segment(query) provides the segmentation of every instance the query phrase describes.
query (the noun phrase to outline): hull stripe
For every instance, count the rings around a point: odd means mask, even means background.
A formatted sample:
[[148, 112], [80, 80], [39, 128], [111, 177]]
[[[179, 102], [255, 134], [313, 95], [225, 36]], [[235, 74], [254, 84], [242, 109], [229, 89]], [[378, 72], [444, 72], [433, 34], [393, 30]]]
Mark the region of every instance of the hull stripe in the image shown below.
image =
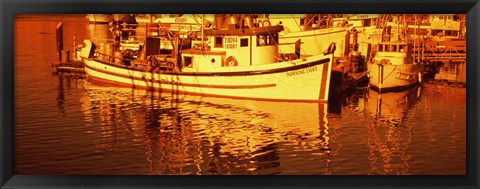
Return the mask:
[[219, 85], [203, 84], [199, 84], [185, 83], [175, 82], [165, 81], [154, 79], [149, 79], [132, 76], [123, 75], [123, 74], [114, 73], [92, 67], [85, 65], [88, 69], [106, 74], [107, 74], [128, 79], [131, 79], [133, 84], [133, 80], [154, 83], [173, 85], [180, 86], [191, 87], [206, 88], [210, 88], [231, 89], [250, 89], [261, 88], [276, 87], [275, 83], [266, 84], [252, 85]]
[[[306, 102], [323, 103], [327, 103], [328, 101], [321, 99], [317, 100], [313, 100], [291, 99], [273, 99], [265, 98], [247, 97], [229, 96], [225, 95], [205, 94], [206, 93], [190, 92], [177, 90], [165, 89], [161, 88], [163, 89], [154, 89], [152, 90], [156, 91], [163, 93], [168, 93], [173, 92], [176, 94], [182, 94], [198, 96], [213, 97], [229, 98], [233, 99], [254, 100], [270, 101], [277, 102]], [[118, 82], [107, 80], [92, 76], [88, 76], [88, 81], [95, 84], [107, 86], [113, 86], [129, 88], [138, 89], [144, 89], [151, 90], [153, 89], [149, 87], [141, 86], [132, 87], [132, 85], [119, 82]]]

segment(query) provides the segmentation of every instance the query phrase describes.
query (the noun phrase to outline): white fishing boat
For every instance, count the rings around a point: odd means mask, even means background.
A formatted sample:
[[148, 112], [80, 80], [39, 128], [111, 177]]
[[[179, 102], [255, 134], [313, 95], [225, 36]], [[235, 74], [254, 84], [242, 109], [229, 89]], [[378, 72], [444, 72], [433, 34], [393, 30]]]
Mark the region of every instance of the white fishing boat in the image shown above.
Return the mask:
[[135, 14], [133, 15], [135, 19], [135, 20], [139, 25], [144, 24], [150, 24], [155, 22], [158, 18], [162, 18], [162, 14]]
[[[135, 17], [137, 24], [156, 24], [160, 27], [168, 28], [172, 32], [179, 32], [183, 33], [188, 32], [199, 32], [202, 28], [201, 24], [205, 22], [205, 27], [209, 27], [212, 26], [213, 15], [186, 14], [136, 14]], [[205, 21], [201, 20], [205, 19]]]
[[403, 42], [383, 42], [378, 44], [378, 50], [372, 62], [368, 63], [369, 77], [369, 82], [374, 89], [385, 91], [405, 90], [418, 84], [421, 78], [421, 65], [414, 62], [414, 59], [412, 55], [412, 44]]
[[[278, 33], [283, 30], [283, 26], [272, 26], [256, 27], [256, 19], [249, 17], [241, 17], [241, 22], [228, 24], [228, 28], [202, 30], [201, 42], [192, 45], [193, 49], [184, 44], [191, 40], [175, 38], [170, 39], [176, 48], [168, 53], [164, 53], [160, 48], [160, 37], [147, 38], [144, 47], [136, 53], [128, 49], [122, 52], [92, 53], [94, 45], [86, 39], [86, 45], [82, 52], [85, 64], [85, 68], [89, 81], [98, 82], [111, 85], [136, 88], [141, 88], [163, 92], [185, 93], [195, 95], [249, 99], [279, 101], [322, 102], [328, 101], [333, 52], [300, 58], [286, 61], [279, 58], [278, 43]], [[234, 20], [235, 15], [231, 15], [222, 21], [228, 22]]]
[[354, 31], [358, 32], [358, 43], [367, 42], [375, 44], [382, 41], [383, 26], [382, 26], [384, 19], [381, 15], [377, 14], [354, 14], [352, 15], [343, 15], [339, 18], [333, 18], [333, 26], [338, 27], [342, 26], [347, 27], [349, 31], [355, 30]]
[[430, 19], [430, 29], [431, 31], [429, 36], [432, 40], [439, 41], [459, 39], [464, 39], [466, 36], [466, 15], [459, 15], [439, 14], [437, 15], [431, 15], [429, 19]]
[[112, 14], [87, 14], [86, 17], [92, 25], [93, 24], [107, 24], [115, 20]]
[[[381, 20], [378, 14], [341, 15], [331, 15], [289, 14], [270, 14], [263, 23], [265, 25], [273, 24], [274, 25], [283, 25], [286, 29], [280, 33], [280, 51], [286, 53], [299, 50], [301, 55], [312, 55], [320, 53], [325, 49], [334, 41], [336, 45], [335, 57], [341, 57], [347, 55], [353, 49], [353, 45], [367, 42], [375, 44], [381, 41], [383, 29], [380, 25]], [[300, 42], [302, 48], [298, 50], [297, 46]], [[352, 38], [350, 34], [356, 35]]]
[[[262, 25], [280, 25], [284, 26], [285, 30], [279, 33], [279, 38], [280, 46], [279, 48], [281, 53], [291, 53], [297, 51], [299, 51], [301, 55], [314, 55], [322, 53], [326, 49], [328, 48], [331, 43], [335, 43], [335, 56], [338, 57], [342, 56], [344, 47], [346, 33], [349, 28], [341, 26], [337, 27], [332, 27], [331, 23], [328, 23], [328, 19], [318, 15], [292, 14], [271, 14], [261, 22]], [[298, 49], [300, 43], [302, 49]]]

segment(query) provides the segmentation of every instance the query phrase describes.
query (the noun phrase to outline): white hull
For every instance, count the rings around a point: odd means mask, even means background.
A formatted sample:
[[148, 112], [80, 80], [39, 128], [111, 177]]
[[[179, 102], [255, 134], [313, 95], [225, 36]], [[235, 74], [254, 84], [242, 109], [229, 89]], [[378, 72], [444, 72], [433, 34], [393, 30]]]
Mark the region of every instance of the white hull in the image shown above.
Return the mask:
[[[398, 89], [411, 87], [419, 83], [420, 70], [420, 66], [416, 64], [412, 64], [394, 65], [388, 64], [381, 66], [380, 64], [370, 63], [369, 66], [369, 77], [370, 75], [369, 81], [371, 85], [378, 89]], [[383, 68], [383, 75], [382, 72], [382, 66]]]
[[321, 102], [328, 102], [328, 95], [330, 84], [330, 77], [333, 57], [320, 55], [307, 58], [305, 61], [300, 60], [296, 60], [294, 65], [290, 62], [273, 63], [269, 64], [255, 66], [235, 67], [225, 67], [213, 72], [190, 72], [168, 73], [156, 73], [134, 69], [121, 65], [103, 62], [93, 59], [85, 59], [85, 69], [88, 76], [89, 80], [117, 86], [140, 88], [165, 92], [170, 91], [195, 95], [224, 97], [248, 99], [282, 101]]
[[[335, 57], [339, 57], [343, 56], [344, 51], [345, 47], [345, 37], [347, 33], [347, 28], [339, 28], [332, 28], [303, 31], [291, 32], [284, 34], [280, 33], [279, 39], [281, 44], [288, 44], [286, 45], [280, 45], [279, 48], [280, 52], [285, 53], [293, 53], [295, 50], [295, 42], [299, 39], [301, 39], [301, 55], [313, 55], [323, 53], [329, 46], [332, 42], [336, 43]], [[357, 39], [357, 43], [367, 42], [375, 44], [381, 41], [381, 30], [373, 27], [363, 27], [359, 28], [356, 28], [358, 32]], [[353, 38], [354, 37], [350, 36], [350, 42], [353, 43]]]

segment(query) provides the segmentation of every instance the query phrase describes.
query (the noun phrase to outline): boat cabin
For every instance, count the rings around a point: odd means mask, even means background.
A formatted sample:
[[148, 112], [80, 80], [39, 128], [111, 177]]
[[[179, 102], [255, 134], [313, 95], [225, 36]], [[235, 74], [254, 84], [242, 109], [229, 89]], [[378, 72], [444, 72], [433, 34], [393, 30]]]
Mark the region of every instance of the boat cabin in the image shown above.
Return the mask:
[[[374, 61], [388, 61], [389, 64], [395, 64], [393, 65], [399, 64], [397, 65], [404, 64], [413, 63], [412, 49], [412, 45], [411, 43], [401, 42], [384, 42], [377, 44], [377, 52]], [[384, 62], [382, 64], [386, 63], [388, 62]]]
[[[230, 22], [226, 28], [222, 22], [217, 20], [217, 25], [222, 27], [204, 31], [206, 37], [204, 45], [200, 45], [196, 48], [181, 50], [180, 52], [183, 64], [183, 69], [199, 71], [199, 70], [210, 71], [223, 67], [237, 67], [259, 65], [279, 62], [278, 41], [278, 33], [284, 29], [281, 25], [273, 26], [261, 26], [248, 16], [238, 18], [238, 15], [231, 15], [230, 17], [226, 17], [222, 21]], [[222, 19], [217, 16], [216, 19]]]

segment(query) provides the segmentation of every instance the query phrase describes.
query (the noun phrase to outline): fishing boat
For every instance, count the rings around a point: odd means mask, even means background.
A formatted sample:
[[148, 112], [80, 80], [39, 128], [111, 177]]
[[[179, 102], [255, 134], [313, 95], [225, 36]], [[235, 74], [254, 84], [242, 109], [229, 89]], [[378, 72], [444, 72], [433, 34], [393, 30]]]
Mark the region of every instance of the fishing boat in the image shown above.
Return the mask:
[[452, 40], [459, 39], [465, 39], [466, 35], [466, 15], [459, 15], [439, 14], [437, 15], [431, 15], [429, 19], [430, 19], [430, 29], [431, 31], [429, 37], [436, 41]]
[[[333, 51], [311, 56], [287, 60], [281, 59], [278, 49], [278, 33], [283, 30], [283, 26], [259, 26], [255, 18], [246, 16], [231, 15], [227, 17], [216, 17], [216, 23], [229, 22], [227, 28], [202, 29], [199, 35], [188, 38], [179, 38], [167, 31], [157, 32], [168, 34], [164, 37], [146, 37], [145, 44], [136, 52], [129, 49], [101, 52], [95, 51], [95, 44], [88, 40], [84, 41], [85, 45], [81, 53], [85, 63], [85, 69], [89, 81], [124, 87], [139, 88], [164, 92], [184, 93], [194, 95], [275, 101], [328, 102], [330, 78], [333, 56]], [[160, 49], [160, 40], [170, 40], [175, 48], [171, 50]]]
[[[342, 15], [324, 14], [272, 14], [267, 16], [263, 22], [264, 25], [273, 24], [283, 25], [286, 29], [280, 33], [280, 51], [287, 52], [297, 50], [298, 39], [303, 47], [299, 50], [302, 55], [312, 55], [320, 53], [325, 49], [334, 41], [336, 45], [335, 57], [341, 57], [347, 55], [353, 48], [354, 44], [359, 44], [364, 42], [375, 43], [381, 42], [381, 37], [383, 30], [381, 26], [382, 19], [379, 15], [375, 14]], [[355, 32], [355, 39], [349, 36]]]
[[349, 14], [345, 15], [342, 15], [342, 17], [333, 18], [333, 26], [339, 27], [341, 26], [346, 27], [350, 31], [354, 31], [358, 32], [358, 43], [367, 42], [375, 44], [381, 42], [382, 32], [383, 34], [383, 29], [382, 25], [385, 19], [384, 16], [377, 14]]
[[382, 42], [378, 44], [378, 50], [372, 61], [368, 64], [369, 76], [369, 82], [374, 89], [385, 92], [403, 90], [410, 88], [418, 84], [421, 79], [421, 65], [414, 62], [414, 59], [412, 55], [412, 43], [398, 41], [396, 42]]
[[172, 32], [178, 32], [182, 33], [193, 32], [199, 32], [201, 29], [201, 23], [205, 23], [205, 28], [211, 26], [213, 18], [212, 19], [213, 15], [206, 15], [184, 14], [135, 14], [135, 18], [138, 24], [157, 24], [161, 27], [166, 27]]
[[[290, 53], [295, 51], [299, 51], [301, 55], [314, 55], [322, 53], [326, 49], [328, 48], [331, 43], [335, 43], [335, 49], [336, 47], [335, 56], [338, 57], [342, 56], [345, 42], [345, 38], [348, 28], [343, 26], [333, 26], [331, 19], [322, 15], [296, 14], [271, 14], [261, 22], [264, 25], [280, 25], [284, 26], [285, 30], [279, 33], [280, 51], [284, 53]], [[301, 49], [297, 48], [300, 43], [301, 45]]]
[[93, 24], [107, 24], [115, 20], [112, 14], [87, 14], [86, 17], [92, 25]]

